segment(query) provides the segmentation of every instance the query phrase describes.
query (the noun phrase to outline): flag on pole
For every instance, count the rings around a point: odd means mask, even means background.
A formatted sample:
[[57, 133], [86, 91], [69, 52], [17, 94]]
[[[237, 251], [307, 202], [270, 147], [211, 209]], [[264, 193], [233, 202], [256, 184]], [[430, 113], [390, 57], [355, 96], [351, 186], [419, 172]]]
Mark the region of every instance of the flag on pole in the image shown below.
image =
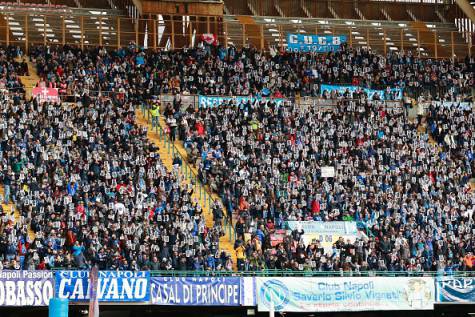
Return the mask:
[[99, 317], [99, 304], [97, 295], [98, 289], [98, 269], [96, 265], [91, 269], [89, 277], [89, 296], [90, 300], [89, 305], [89, 317]]
[[144, 49], [148, 49], [148, 25], [146, 22], [145, 27], [144, 42], [144, 46], [143, 44]]

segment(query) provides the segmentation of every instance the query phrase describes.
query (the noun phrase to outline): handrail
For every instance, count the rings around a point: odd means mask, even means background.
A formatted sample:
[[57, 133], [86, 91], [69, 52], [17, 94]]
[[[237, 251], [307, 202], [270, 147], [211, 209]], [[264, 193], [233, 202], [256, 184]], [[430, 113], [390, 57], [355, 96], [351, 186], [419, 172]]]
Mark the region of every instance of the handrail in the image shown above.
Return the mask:
[[[189, 175], [194, 177], [190, 177], [195, 183], [199, 189], [200, 193], [200, 200], [201, 198], [201, 190], [204, 189], [204, 202], [208, 201], [208, 207], [211, 211], [211, 206], [210, 199], [213, 203], [217, 203], [210, 188], [201, 182], [198, 176], [198, 173], [194, 171], [191, 167], [189, 168], [186, 167], [188, 163], [184, 163], [181, 167], [185, 166], [185, 174], [186, 176], [189, 169], [190, 173]], [[160, 139], [163, 134], [163, 139], [168, 146], [168, 152], [172, 148], [172, 156], [174, 156], [177, 152], [183, 162], [187, 162], [187, 159], [182, 154], [173, 142], [166, 136], [167, 134], [159, 122], [156, 126], [157, 131], [159, 129], [159, 133]], [[232, 216], [227, 215], [227, 217], [224, 217], [224, 223], [223, 227], [228, 229], [229, 239], [230, 243], [234, 243], [233, 236], [235, 239], [235, 232], [234, 228], [232, 224]], [[150, 112], [145, 108], [145, 104], [142, 104], [141, 110], [144, 118], [146, 118], [148, 123], [150, 122]]]
[[[475, 277], [475, 271], [455, 271], [451, 272], [439, 271], [357, 271], [332, 271], [290, 270], [267, 269], [258, 271], [232, 271], [198, 270], [194, 271], [186, 270], [149, 270], [152, 277], [233, 277], [283, 277], [281, 276], [291, 277], [366, 277], [370, 278], [375, 277], [437, 277], [441, 276], [460, 277]], [[52, 271], [67, 270], [65, 271], [77, 270], [77, 268], [66, 268], [56, 267], [51, 269]]]

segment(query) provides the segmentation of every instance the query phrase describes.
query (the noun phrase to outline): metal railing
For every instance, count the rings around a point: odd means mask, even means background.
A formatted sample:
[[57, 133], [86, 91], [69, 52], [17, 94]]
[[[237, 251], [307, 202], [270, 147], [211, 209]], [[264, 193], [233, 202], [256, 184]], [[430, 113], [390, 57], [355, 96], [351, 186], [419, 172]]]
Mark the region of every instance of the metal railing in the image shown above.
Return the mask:
[[378, 276], [385, 277], [431, 277], [442, 276], [465, 277], [475, 277], [475, 271], [456, 271], [452, 272], [436, 271], [427, 271], [423, 272], [413, 271], [318, 271], [304, 270], [300, 271], [292, 270], [278, 270], [264, 269], [266, 270], [254, 271], [177, 271], [173, 270], [167, 271], [151, 271], [151, 276], [172, 277], [191, 277], [195, 276], [220, 277], [225, 277], [229, 276], [236, 277], [280, 277], [284, 276], [293, 277], [374, 277]]
[[[451, 271], [453, 272], [439, 271], [376, 271], [372, 270], [364, 271], [326, 271], [271, 269], [265, 269], [257, 271], [227, 271], [205, 270], [150, 270], [151, 277], [174, 277], [178, 278], [183, 277], [264, 277], [370, 277], [438, 277], [442, 276], [459, 277], [475, 277], [475, 271]], [[77, 268], [72, 268], [52, 267], [52, 271], [66, 270], [69, 271], [79, 269]]]
[[[152, 125], [152, 130], [156, 132], [159, 137], [165, 144], [167, 152], [174, 158], [178, 155], [182, 162], [180, 169], [186, 179], [191, 180], [193, 186], [197, 191], [196, 195], [200, 198], [198, 199], [206, 204], [202, 208], [207, 206], [212, 215], [212, 205], [217, 201], [210, 188], [201, 182], [197, 173], [190, 167], [186, 156], [184, 156], [174, 143], [170, 139], [167, 132], [165, 131], [160, 122], [156, 124]], [[236, 237], [232, 221], [232, 215], [225, 215], [222, 220], [223, 222], [222, 226], [231, 243], [234, 243]], [[147, 123], [152, 124], [151, 116], [146, 104], [144, 103], [140, 105], [143, 118], [147, 120]]]
[[[147, 49], [180, 49], [195, 46], [200, 42], [199, 35], [205, 33], [216, 34], [218, 42], [226, 47], [232, 45], [239, 47], [254, 46], [261, 50], [269, 50], [273, 47], [285, 50], [287, 46], [287, 33], [346, 35], [348, 46], [359, 47], [369, 47], [375, 52], [383, 54], [393, 51], [405, 52], [412, 51], [413, 55], [425, 58], [453, 58], [462, 59], [473, 52], [474, 31], [459, 32], [454, 23], [432, 23], [430, 27], [412, 25], [407, 21], [396, 24], [383, 21], [363, 20], [312, 19], [299, 18], [295, 24], [291, 19], [272, 17], [255, 17], [253, 24], [240, 21], [234, 16], [214, 17], [192, 16], [186, 21], [177, 20], [174, 16], [157, 19], [140, 19], [110, 14], [88, 14], [91, 10], [74, 10], [75, 14], [67, 17], [52, 13], [26, 12], [4, 12], [11, 21], [17, 23], [14, 30], [7, 24], [0, 27], [0, 45], [19, 45], [26, 52], [35, 45], [69, 45], [83, 48], [88, 47], [104, 46], [108, 49], [116, 49], [132, 42], [143, 48], [147, 42]], [[39, 28], [35, 23], [35, 18], [43, 18], [43, 28]]]

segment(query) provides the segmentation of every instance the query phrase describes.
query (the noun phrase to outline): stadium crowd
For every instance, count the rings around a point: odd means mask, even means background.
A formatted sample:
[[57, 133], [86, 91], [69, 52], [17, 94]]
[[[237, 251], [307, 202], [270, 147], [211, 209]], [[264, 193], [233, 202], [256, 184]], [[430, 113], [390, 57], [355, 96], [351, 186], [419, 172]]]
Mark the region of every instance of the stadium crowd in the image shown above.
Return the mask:
[[8, 230], [0, 239], [0, 254], [3, 268], [43, 269], [56, 267], [85, 269], [96, 263], [102, 269], [136, 270], [140, 269], [221, 270], [233, 268], [229, 255], [220, 252], [219, 241], [222, 231], [221, 226], [206, 227], [200, 206], [191, 197], [193, 189], [184, 185], [177, 169], [168, 172], [161, 161], [156, 147], [147, 140], [146, 130], [135, 123], [135, 107], [130, 103], [115, 104], [110, 101], [98, 99], [91, 103], [63, 104], [28, 102], [15, 104], [10, 100], [1, 103], [2, 127], [0, 135], [3, 186], [8, 188], [9, 195], [5, 195], [5, 202], [14, 201], [22, 217], [30, 220], [30, 225], [35, 234], [35, 240], [31, 242], [23, 230]]
[[60, 93], [71, 95], [96, 92], [109, 93], [125, 93], [130, 97], [147, 100], [150, 96], [171, 93], [213, 95], [257, 95], [278, 97], [319, 96], [324, 93], [320, 89], [320, 84], [349, 84], [374, 89], [381, 89], [401, 87], [408, 91], [433, 91], [433, 97], [437, 99], [455, 100], [461, 97], [475, 85], [473, 58], [466, 57], [463, 61], [419, 59], [410, 53], [391, 52], [386, 56], [380, 55], [366, 49], [342, 46], [342, 51], [319, 55], [279, 52], [275, 51], [271, 54], [262, 53], [253, 48], [246, 48], [239, 50], [232, 46], [227, 49], [221, 46], [188, 49], [172, 51], [144, 52], [131, 45], [125, 48], [114, 51], [98, 48], [86, 50], [70, 47], [61, 48], [45, 47], [38, 47], [30, 54], [37, 66], [38, 72], [51, 87], [59, 88]]
[[[474, 151], [475, 141], [473, 135], [475, 120], [473, 109], [448, 108], [432, 106], [428, 111], [427, 122], [410, 122], [401, 108], [386, 109], [378, 104], [358, 101], [342, 100], [334, 110], [330, 111], [312, 107], [302, 107], [289, 103], [280, 105], [268, 104], [223, 105], [217, 108], [207, 108], [175, 114], [179, 117], [180, 135], [189, 154], [190, 160], [199, 167], [201, 180], [220, 194], [228, 210], [238, 215], [236, 229], [239, 239], [237, 244], [239, 269], [256, 270], [265, 268], [335, 270], [462, 270], [474, 268], [474, 211], [475, 196], [468, 184], [475, 171]], [[324, 252], [319, 241], [306, 245], [301, 242], [304, 232], [296, 230], [277, 245], [272, 245], [271, 237], [276, 229], [284, 229], [286, 220], [320, 221], [351, 220], [365, 223], [371, 233], [369, 239], [359, 239], [355, 242], [337, 241], [331, 251]], [[335, 166], [337, 176], [330, 178], [321, 178], [321, 169], [326, 166]]]
[[[388, 270], [392, 271], [469, 270], [475, 267], [474, 194], [468, 186], [475, 172], [473, 131], [475, 123], [473, 110], [431, 105], [426, 116], [412, 122], [402, 108], [387, 108], [359, 93], [338, 95], [320, 91], [320, 83], [346, 83], [377, 89], [391, 87], [432, 89], [442, 87], [443, 95], [427, 95], [426, 99], [459, 101], [474, 84], [474, 61], [424, 60], [394, 52], [382, 57], [367, 50], [342, 47], [342, 51], [324, 55], [279, 53], [265, 54], [252, 49], [199, 48], [170, 52], [144, 52], [131, 45], [120, 50], [35, 47], [31, 57], [46, 85], [59, 89], [61, 94], [80, 96], [80, 102], [73, 104], [57, 104], [6, 98], [1, 103], [0, 156], [3, 185], [10, 194], [4, 197], [5, 202], [13, 201], [36, 234], [35, 241], [30, 241], [25, 230], [11, 224], [1, 227], [0, 252], [2, 268], [46, 269], [56, 267], [86, 268], [95, 263], [102, 269], [232, 270], [232, 258], [220, 249], [219, 238], [222, 234], [220, 205], [214, 206], [215, 226], [206, 227], [200, 205], [190, 197], [192, 189], [185, 184], [177, 170], [166, 171], [154, 145], [149, 142], [145, 130], [135, 123], [135, 107], [160, 94], [257, 95], [279, 97], [318, 96], [341, 99], [333, 110], [297, 106], [293, 102], [228, 104], [215, 108], [194, 109], [177, 101], [162, 107], [172, 137], [183, 141], [190, 162], [198, 167], [200, 180], [221, 196], [227, 214], [235, 217], [237, 266], [241, 270], [281, 269], [335, 271]], [[344, 220], [358, 221], [367, 228], [367, 234], [354, 241], [338, 240], [329, 251], [318, 240], [305, 244], [302, 238], [305, 233], [296, 229], [276, 244], [271, 241], [277, 231], [285, 228], [287, 220], [321, 221]], [[336, 177], [321, 178], [323, 166], [335, 166]], [[11, 217], [4, 209], [3, 220]]]

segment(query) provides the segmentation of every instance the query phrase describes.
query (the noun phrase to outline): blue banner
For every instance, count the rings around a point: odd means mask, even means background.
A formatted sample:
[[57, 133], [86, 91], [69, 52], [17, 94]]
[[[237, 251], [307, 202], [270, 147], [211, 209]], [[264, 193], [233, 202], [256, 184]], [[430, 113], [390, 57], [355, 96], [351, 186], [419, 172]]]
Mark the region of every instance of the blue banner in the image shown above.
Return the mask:
[[462, 278], [444, 277], [438, 277], [436, 280], [436, 302], [448, 302], [471, 303], [475, 303], [475, 278], [473, 277]]
[[341, 44], [347, 42], [347, 37], [343, 35], [338, 36], [320, 35], [310, 35], [289, 33], [287, 35], [287, 51], [294, 52], [317, 52], [321, 53], [335, 51], [339, 50]]
[[348, 91], [351, 93], [362, 89], [368, 96], [368, 100], [373, 100], [377, 93], [380, 100], [401, 100], [403, 96], [402, 88], [392, 88], [385, 90], [378, 90], [358, 87], [358, 86], [345, 85], [339, 86], [341, 85], [334, 85], [322, 84], [320, 88], [320, 92], [322, 95], [324, 91], [335, 91], [342, 94], [346, 93]]
[[[137, 272], [131, 271], [98, 271], [98, 280], [99, 282], [97, 296], [99, 301], [116, 302], [136, 302], [149, 301], [150, 297], [150, 271], [141, 271]], [[57, 298], [66, 298], [72, 301], [89, 301], [89, 271], [56, 271], [55, 282], [55, 293]]]
[[204, 96], [200, 95], [198, 100], [199, 104], [199, 108], [216, 107], [220, 106], [224, 103], [229, 104], [230, 100], [234, 105], [241, 105], [246, 104], [250, 101], [252, 104], [257, 101], [260, 102], [272, 102], [278, 105], [282, 104], [285, 100], [282, 98], [256, 97], [254, 96], [232, 96], [228, 97], [216, 96]]
[[153, 277], [151, 280], [151, 286], [152, 304], [159, 305], [204, 306], [238, 306], [241, 302], [241, 278], [237, 277], [225, 277], [221, 278], [205, 277], [185, 277], [181, 278], [167, 277]]

